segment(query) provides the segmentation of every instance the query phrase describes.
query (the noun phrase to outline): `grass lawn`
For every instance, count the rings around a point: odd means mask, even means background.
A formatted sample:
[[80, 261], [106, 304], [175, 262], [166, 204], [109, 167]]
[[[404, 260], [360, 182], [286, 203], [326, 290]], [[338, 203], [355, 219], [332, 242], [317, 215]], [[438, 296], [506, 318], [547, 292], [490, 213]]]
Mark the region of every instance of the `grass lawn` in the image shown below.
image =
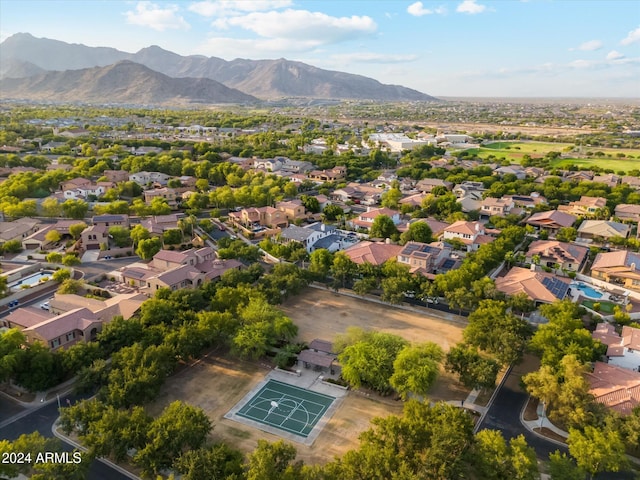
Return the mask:
[[608, 314], [614, 314], [614, 307], [617, 305], [608, 301], [604, 301], [598, 302], [591, 300], [584, 300], [581, 304], [586, 307], [593, 310], [595, 309], [593, 307], [594, 303], [600, 303], [600, 312]]
[[[531, 142], [492, 142], [481, 147], [467, 150], [470, 154], [474, 154], [483, 159], [493, 155], [497, 159], [505, 159], [515, 163], [520, 163], [524, 154], [526, 154], [533, 158], [541, 158], [547, 153], [551, 151], [564, 152], [575, 144], [569, 143]], [[552, 161], [551, 166], [563, 168], [575, 165], [588, 168], [594, 166], [602, 167], [619, 171], [628, 171], [640, 168], [640, 149], [620, 149], [593, 147], [582, 147], [582, 152], [601, 152], [605, 154], [601, 157], [573, 158], [563, 158]], [[622, 153], [633, 158], [617, 158], [618, 153]]]

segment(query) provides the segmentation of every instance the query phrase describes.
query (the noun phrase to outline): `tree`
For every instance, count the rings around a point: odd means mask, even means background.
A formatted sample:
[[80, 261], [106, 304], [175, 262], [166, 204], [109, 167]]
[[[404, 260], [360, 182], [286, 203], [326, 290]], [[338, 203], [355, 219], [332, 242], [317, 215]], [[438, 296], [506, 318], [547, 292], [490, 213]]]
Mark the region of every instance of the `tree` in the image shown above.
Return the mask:
[[47, 198], [42, 201], [41, 206], [41, 210], [43, 215], [49, 217], [58, 217], [62, 212], [62, 208], [57, 199], [55, 198]]
[[399, 352], [393, 364], [393, 375], [389, 378], [389, 383], [398, 393], [405, 401], [410, 394], [421, 396], [426, 396], [430, 388], [436, 380], [439, 370], [439, 365], [443, 357], [443, 351], [438, 345], [432, 342], [428, 342], [423, 344], [414, 346], [406, 346]]
[[45, 234], [45, 239], [49, 244], [53, 244], [58, 243], [61, 239], [62, 238], [61, 233], [54, 229], [52, 229]]
[[412, 241], [424, 243], [429, 243], [433, 241], [432, 233], [431, 229], [427, 223], [419, 221], [417, 221], [410, 224], [408, 229], [403, 233], [401, 234], [400, 241], [402, 244], [406, 244], [407, 242]]
[[70, 199], [65, 201], [62, 205], [62, 209], [65, 215], [66, 216], [73, 219], [83, 219], [87, 213], [89, 207], [87, 203], [82, 200]]
[[148, 230], [144, 227], [139, 224], [131, 227], [129, 235], [133, 243], [134, 248], [141, 240], [145, 240], [150, 238], [150, 234]]
[[306, 210], [312, 213], [316, 213], [320, 212], [320, 206], [319, 202], [317, 198], [313, 196], [301, 195], [300, 199]]
[[398, 208], [399, 202], [402, 198], [402, 194], [399, 188], [392, 188], [382, 194], [381, 205], [384, 207], [394, 209]]
[[322, 248], [313, 251], [310, 255], [309, 271], [313, 273], [318, 280], [324, 280], [330, 272], [333, 261], [333, 254], [326, 249]]
[[574, 242], [577, 237], [577, 230], [573, 227], [564, 227], [559, 229], [556, 235], [556, 240], [564, 242]]
[[77, 294], [82, 288], [84, 284], [80, 281], [69, 278], [63, 281], [59, 287], [56, 293], [63, 294]]
[[476, 348], [462, 344], [460, 344], [451, 348], [446, 356], [446, 369], [451, 372], [456, 373], [459, 377], [460, 382], [468, 388], [476, 389], [483, 388], [493, 388], [500, 368], [500, 366], [495, 360], [481, 356]]
[[586, 425], [582, 431], [572, 427], [569, 431], [569, 435], [567, 442], [571, 456], [576, 460], [578, 467], [586, 471], [591, 478], [597, 473], [606, 471], [617, 472], [626, 467], [628, 462], [625, 453], [625, 448], [619, 432], [609, 429], [602, 430], [592, 426]]
[[69, 232], [74, 239], [77, 240], [79, 239], [81, 234], [87, 227], [87, 226], [84, 222], [80, 222], [69, 226]]
[[243, 468], [243, 456], [241, 452], [233, 449], [224, 443], [220, 443], [211, 446], [203, 447], [199, 449], [186, 451], [174, 462], [174, 466], [178, 472], [182, 474], [182, 480], [221, 480], [235, 478], [243, 478], [244, 473]]
[[21, 242], [18, 240], [9, 240], [2, 245], [2, 249], [4, 252], [11, 253], [20, 253], [23, 249]]
[[394, 235], [397, 235], [398, 231], [396, 226], [391, 218], [387, 215], [382, 214], [377, 216], [374, 220], [370, 229], [370, 236], [376, 238], [389, 238]]
[[324, 219], [328, 221], [336, 221], [340, 216], [344, 215], [344, 210], [337, 205], [331, 204], [325, 207], [322, 212]]
[[129, 229], [125, 227], [121, 226], [113, 226], [109, 228], [109, 235], [113, 240], [117, 247], [121, 247], [119, 248], [130, 246], [132, 242]]
[[176, 459], [187, 449], [193, 450], [202, 447], [212, 428], [211, 422], [203, 410], [186, 404], [180, 401], [174, 401], [164, 409], [160, 416], [151, 422], [148, 432], [146, 445], [134, 456], [134, 462], [142, 467], [147, 474], [154, 473], [171, 466]]
[[51, 252], [47, 254], [45, 258], [47, 262], [52, 263], [61, 263], [62, 261], [62, 254], [57, 252]]
[[379, 332], [368, 332], [363, 340], [348, 346], [339, 354], [338, 359], [342, 367], [342, 377], [355, 388], [359, 388], [363, 383], [381, 393], [387, 393], [391, 387], [389, 382], [394, 370], [394, 363], [398, 354], [408, 343], [400, 337], [390, 334]]
[[150, 260], [156, 254], [161, 250], [161, 242], [159, 238], [153, 237], [154, 238], [144, 239], [139, 241], [136, 250], [136, 254], [144, 260]]
[[62, 257], [61, 263], [66, 266], [73, 266], [78, 265], [82, 262], [81, 261], [76, 255], [72, 254], [67, 254]]
[[510, 479], [519, 480], [536, 480], [540, 478], [535, 451], [527, 445], [523, 436], [521, 435], [510, 440], [508, 445], [500, 431], [494, 430], [482, 430], [476, 434], [475, 455], [476, 460], [474, 465], [479, 478], [490, 480], [506, 480]]
[[246, 476], [247, 480], [294, 480], [299, 478], [299, 473], [301, 468], [300, 464], [293, 463], [297, 453], [295, 447], [280, 440], [271, 444], [265, 440], [258, 440], [257, 446], [248, 457], [248, 468]]
[[564, 453], [557, 450], [549, 455], [549, 474], [552, 480], [584, 480], [585, 476], [585, 472], [579, 468], [571, 458]]
[[560, 361], [567, 355], [572, 354], [582, 363], [594, 361], [606, 352], [606, 346], [593, 339], [590, 332], [585, 329], [581, 320], [580, 306], [569, 300], [541, 306], [541, 314], [550, 321], [538, 327], [529, 344], [530, 348], [541, 356], [542, 365], [549, 365], [554, 368], [560, 365]]
[[335, 288], [346, 287], [353, 278], [357, 270], [357, 265], [352, 261], [348, 255], [343, 252], [338, 252], [334, 254], [331, 272], [334, 279]]
[[502, 364], [509, 364], [515, 362], [521, 358], [532, 330], [526, 321], [506, 312], [506, 302], [495, 300], [482, 300], [478, 308], [469, 315], [469, 325], [465, 328], [463, 335], [466, 342], [494, 355]]
[[163, 231], [163, 243], [166, 245], [176, 245], [182, 243], [183, 237], [182, 232], [178, 229], [171, 229]]

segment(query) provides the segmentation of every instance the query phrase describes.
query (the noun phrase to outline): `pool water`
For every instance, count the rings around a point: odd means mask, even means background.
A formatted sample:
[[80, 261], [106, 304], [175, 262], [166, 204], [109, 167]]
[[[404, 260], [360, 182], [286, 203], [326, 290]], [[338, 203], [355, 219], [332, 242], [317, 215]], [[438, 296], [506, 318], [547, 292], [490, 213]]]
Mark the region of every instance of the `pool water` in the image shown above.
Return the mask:
[[590, 298], [598, 299], [602, 298], [603, 294], [602, 293], [587, 285], [582, 283], [577, 283], [576, 288], [580, 291], [586, 296]]
[[46, 277], [51, 278], [53, 271], [42, 271], [19, 280], [10, 284], [10, 289], [13, 291], [17, 291], [21, 289], [23, 285], [27, 285], [30, 287], [39, 284], [41, 279]]

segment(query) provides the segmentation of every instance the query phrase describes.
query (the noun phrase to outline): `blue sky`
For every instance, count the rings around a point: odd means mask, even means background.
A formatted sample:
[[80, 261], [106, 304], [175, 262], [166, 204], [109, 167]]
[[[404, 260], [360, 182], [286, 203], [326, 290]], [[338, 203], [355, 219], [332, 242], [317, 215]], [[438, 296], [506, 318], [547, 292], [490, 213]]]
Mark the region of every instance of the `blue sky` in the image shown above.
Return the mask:
[[384, 83], [401, 84], [435, 96], [490, 97], [640, 97], [640, 2], [636, 0], [453, 0], [432, 1], [342, 0], [306, 1], [288, 0], [107, 1], [0, 0], [0, 41], [17, 32], [93, 46], [109, 46], [132, 53], [149, 45], [157, 45], [183, 55], [196, 54], [225, 58], [287, 58], [325, 68], [370, 76]]

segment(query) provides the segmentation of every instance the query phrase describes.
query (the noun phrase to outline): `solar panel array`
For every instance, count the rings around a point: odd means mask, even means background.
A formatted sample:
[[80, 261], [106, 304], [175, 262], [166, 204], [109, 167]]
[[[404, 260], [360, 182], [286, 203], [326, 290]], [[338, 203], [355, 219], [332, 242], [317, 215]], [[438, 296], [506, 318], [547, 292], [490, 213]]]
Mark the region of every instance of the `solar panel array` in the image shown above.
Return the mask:
[[445, 259], [441, 267], [442, 270], [449, 270], [455, 265], [456, 261], [452, 259]]
[[545, 277], [542, 281], [543, 285], [558, 299], [563, 299], [566, 295], [569, 288], [569, 285], [562, 281], [556, 278], [550, 277]]

